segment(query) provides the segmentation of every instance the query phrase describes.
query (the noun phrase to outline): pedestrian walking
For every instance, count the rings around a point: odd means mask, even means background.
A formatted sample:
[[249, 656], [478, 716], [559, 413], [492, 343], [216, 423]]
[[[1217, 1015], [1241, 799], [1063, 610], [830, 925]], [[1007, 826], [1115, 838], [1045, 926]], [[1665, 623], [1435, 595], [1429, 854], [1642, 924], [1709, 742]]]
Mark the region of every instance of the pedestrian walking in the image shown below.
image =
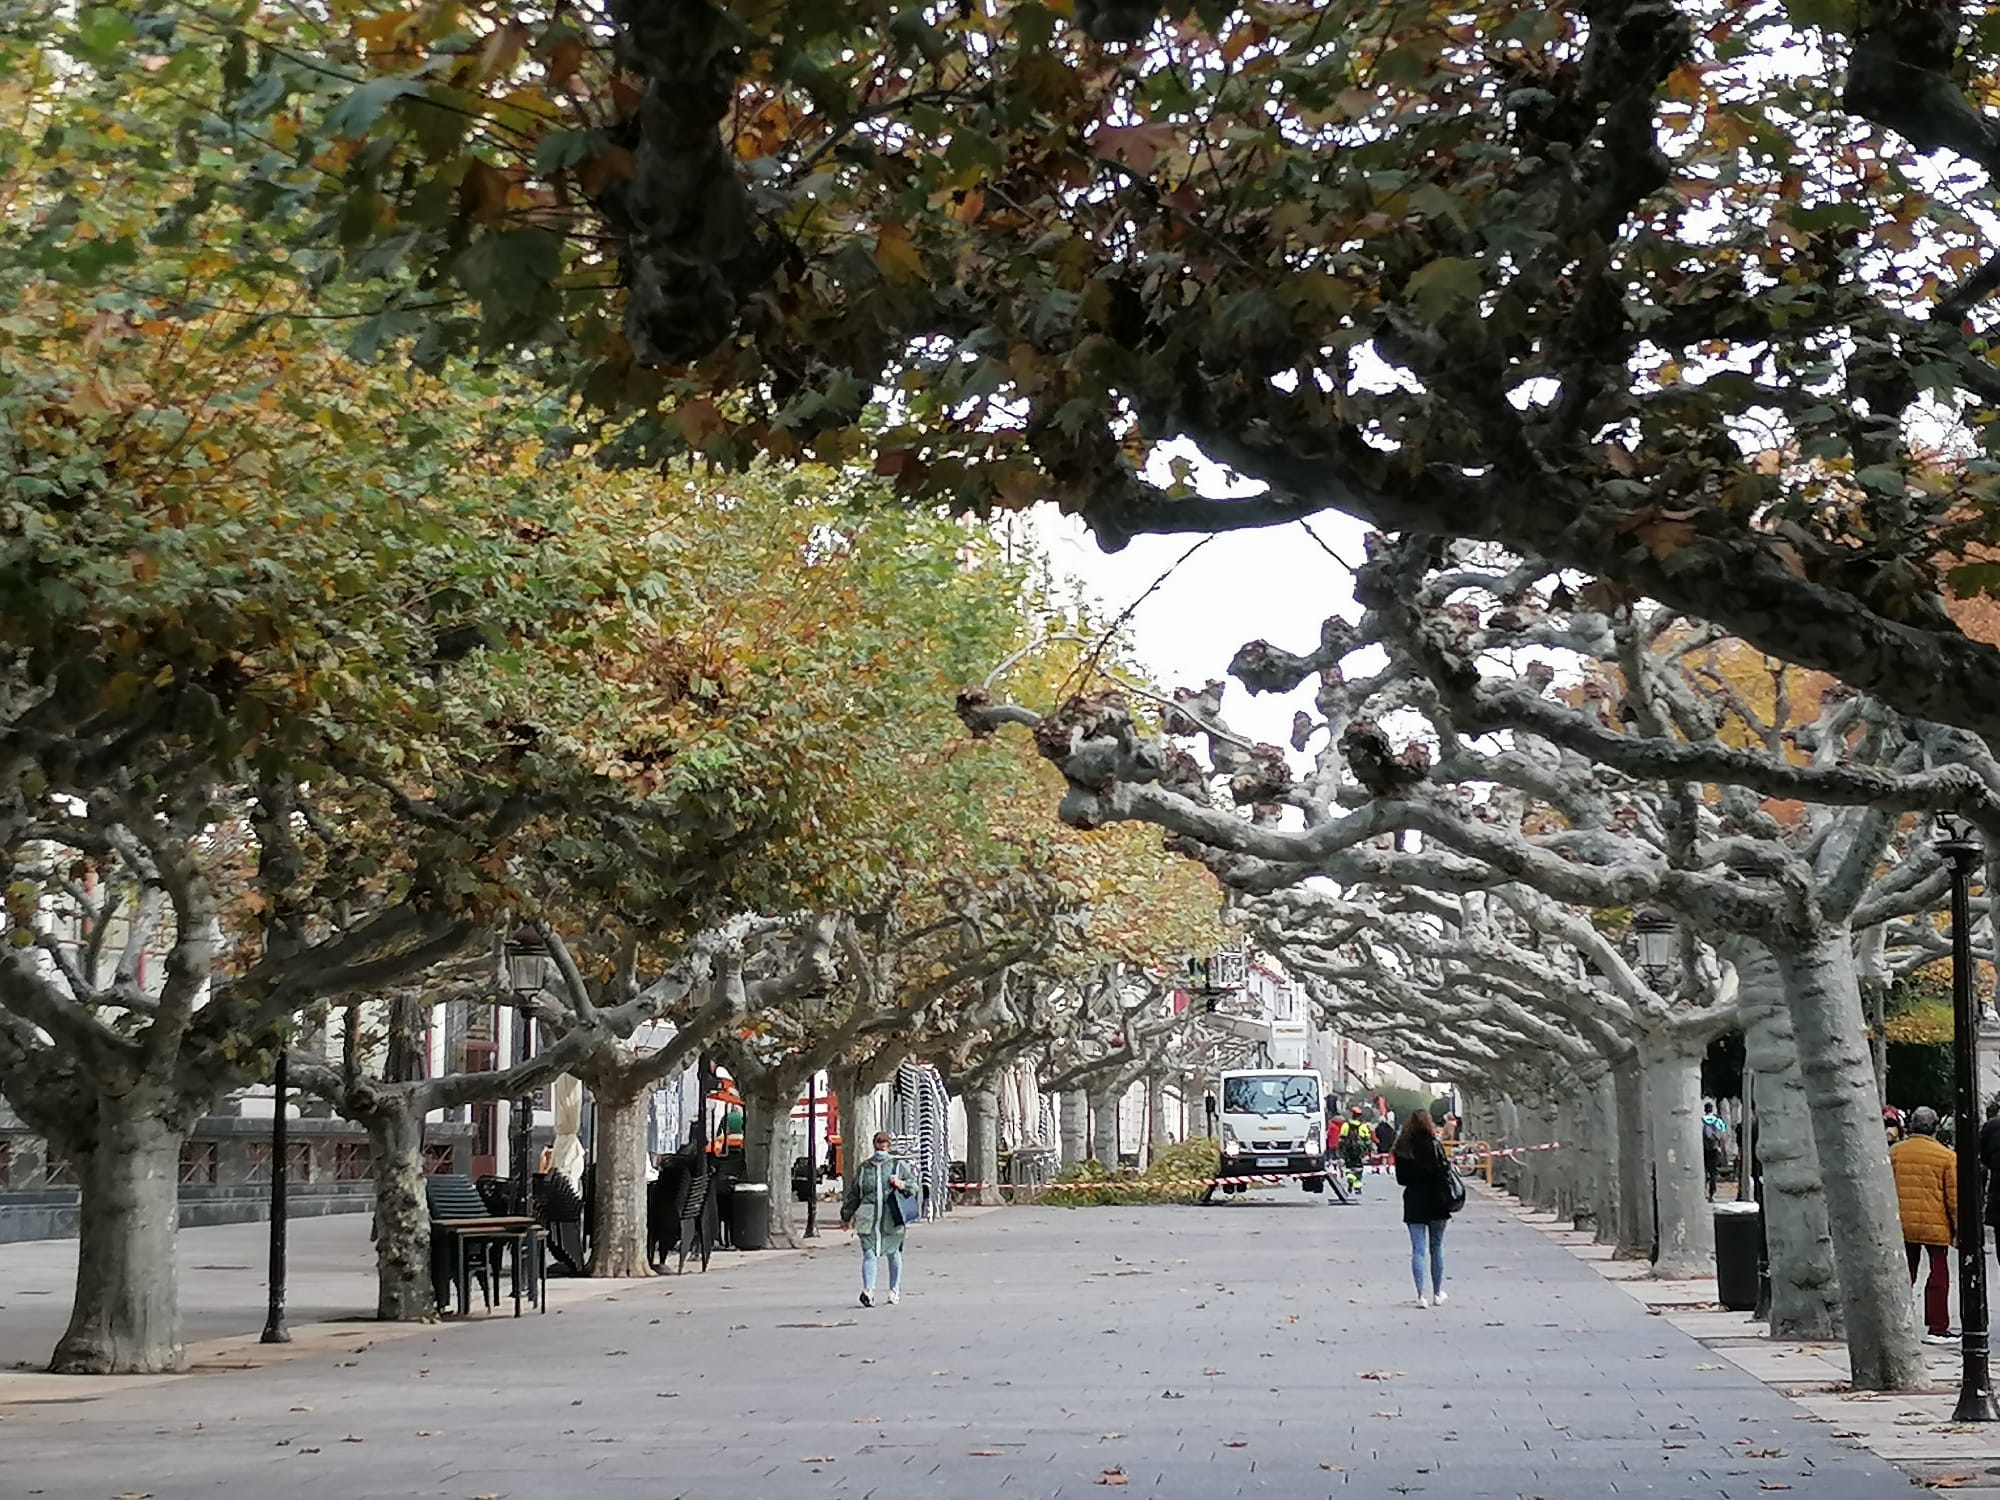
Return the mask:
[[1979, 1153], [1986, 1175], [1986, 1201], [1984, 1207], [1984, 1223], [1996, 1231], [1996, 1249], [2000, 1249], [2000, 1095], [1989, 1102], [1979, 1138]]
[[873, 1136], [873, 1155], [861, 1162], [848, 1186], [842, 1204], [840, 1218], [843, 1229], [851, 1227], [857, 1232], [862, 1254], [860, 1304], [874, 1306], [879, 1261], [886, 1260], [888, 1272], [887, 1300], [891, 1304], [899, 1303], [906, 1225], [913, 1216], [915, 1172], [907, 1163], [890, 1155], [891, 1138], [885, 1130]]
[[1707, 1198], [1713, 1201], [1721, 1169], [1726, 1165], [1729, 1134], [1727, 1123], [1722, 1119], [1713, 1100], [1705, 1100], [1703, 1120], [1703, 1151]]
[[1404, 1207], [1403, 1216], [1411, 1241], [1411, 1266], [1419, 1307], [1443, 1306], [1448, 1299], [1443, 1287], [1445, 1277], [1444, 1238], [1449, 1217], [1454, 1210], [1452, 1170], [1428, 1111], [1418, 1110], [1408, 1118], [1395, 1140], [1392, 1152], [1397, 1183], [1403, 1187]]
[[1923, 1292], [1927, 1343], [1950, 1342], [1948, 1248], [1955, 1243], [1958, 1189], [1956, 1156], [1936, 1139], [1938, 1115], [1926, 1105], [1911, 1111], [1905, 1122], [1908, 1135], [1888, 1151], [1897, 1189], [1902, 1228], [1913, 1286], [1926, 1253], [1929, 1259], [1929, 1275]]

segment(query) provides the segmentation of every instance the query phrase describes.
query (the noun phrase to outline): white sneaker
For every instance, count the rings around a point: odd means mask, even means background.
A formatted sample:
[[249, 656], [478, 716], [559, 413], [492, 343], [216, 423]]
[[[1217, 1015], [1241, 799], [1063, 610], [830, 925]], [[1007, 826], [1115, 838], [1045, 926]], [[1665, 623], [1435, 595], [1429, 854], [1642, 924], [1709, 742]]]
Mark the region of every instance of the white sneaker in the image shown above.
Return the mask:
[[1425, 1294], [1419, 1293], [1416, 1299], [1416, 1307], [1428, 1309], [1431, 1305], [1429, 1297]]
[[1957, 1345], [1960, 1341], [1957, 1334], [1936, 1334], [1927, 1332], [1922, 1337], [1922, 1342], [1928, 1345], [1941, 1346]]
[[891, 1289], [887, 1295], [888, 1302], [892, 1305], [899, 1303], [900, 1299], [900, 1291], [897, 1289]]
[[1433, 1301], [1433, 1306], [1442, 1306], [1448, 1301], [1448, 1294], [1440, 1289], [1434, 1294]]

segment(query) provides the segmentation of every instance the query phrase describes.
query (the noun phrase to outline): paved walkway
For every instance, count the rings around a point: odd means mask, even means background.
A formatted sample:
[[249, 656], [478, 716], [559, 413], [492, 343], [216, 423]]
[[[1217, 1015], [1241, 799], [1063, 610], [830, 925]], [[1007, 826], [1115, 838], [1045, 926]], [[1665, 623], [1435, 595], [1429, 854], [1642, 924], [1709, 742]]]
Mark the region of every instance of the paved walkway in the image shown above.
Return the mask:
[[[855, 1306], [855, 1258], [843, 1250], [719, 1258], [709, 1275], [632, 1283], [518, 1323], [507, 1317], [380, 1338], [375, 1328], [255, 1372], [196, 1375], [50, 1403], [0, 1406], [0, 1493], [60, 1500], [278, 1494], [290, 1500], [516, 1500], [577, 1492], [612, 1500], [702, 1496], [1042, 1500], [1119, 1489], [1133, 1495], [1582, 1500], [1613, 1496], [1730, 1500], [1788, 1490], [1803, 1500], [1878, 1500], [1914, 1490], [1897, 1471], [1648, 1309], [1497, 1201], [1478, 1197], [1451, 1232], [1451, 1304], [1430, 1312], [1410, 1307], [1406, 1239], [1386, 1194], [1351, 1209], [1276, 1190], [1205, 1209], [1008, 1210], [928, 1228], [914, 1238], [909, 1295], [896, 1309]], [[211, 1258], [194, 1232], [183, 1243], [190, 1262]]]

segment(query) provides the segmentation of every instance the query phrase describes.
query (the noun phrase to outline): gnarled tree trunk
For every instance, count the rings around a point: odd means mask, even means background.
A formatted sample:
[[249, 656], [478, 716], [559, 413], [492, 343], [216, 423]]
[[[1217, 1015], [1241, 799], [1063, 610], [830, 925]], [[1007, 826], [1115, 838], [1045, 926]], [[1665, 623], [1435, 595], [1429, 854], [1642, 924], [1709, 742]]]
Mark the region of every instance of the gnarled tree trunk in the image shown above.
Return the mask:
[[1118, 1132], [1119, 1092], [1108, 1088], [1100, 1088], [1088, 1094], [1091, 1128], [1090, 1155], [1101, 1165], [1115, 1169], [1119, 1160]]
[[180, 1152], [187, 1132], [169, 1121], [164, 1104], [143, 1090], [119, 1097], [99, 1096], [90, 1139], [64, 1142], [81, 1188], [77, 1280], [70, 1324], [55, 1349], [50, 1368], [60, 1374], [151, 1374], [177, 1371], [185, 1367], [177, 1299], [176, 1249]]
[[744, 1089], [746, 1181], [766, 1183], [770, 1198], [770, 1231], [772, 1240], [790, 1246], [802, 1245], [789, 1212], [792, 1126], [791, 1109], [797, 1092], [790, 1077], [774, 1073]]
[[359, 1117], [369, 1136], [376, 1190], [375, 1225], [378, 1284], [378, 1320], [403, 1322], [427, 1321], [438, 1315], [430, 1263], [430, 1221], [422, 1161], [422, 1114], [404, 1100], [391, 1098]]
[[1911, 1389], [1926, 1381], [1925, 1365], [1914, 1319], [1895, 1188], [1889, 1168], [1863, 1014], [1846, 930], [1836, 928], [1815, 930], [1792, 945], [1773, 947], [1792, 1017], [1833, 1242], [1853, 1383], [1857, 1389]]
[[828, 1086], [836, 1095], [838, 1124], [841, 1143], [841, 1165], [843, 1185], [850, 1180], [858, 1163], [868, 1155], [867, 1144], [863, 1139], [862, 1104], [859, 1068], [834, 1063], [827, 1068]]
[[647, 1092], [644, 1088], [602, 1087], [592, 1082], [596, 1103], [596, 1140], [593, 1203], [593, 1237], [590, 1249], [589, 1275], [598, 1278], [637, 1278], [651, 1276], [646, 1238]]
[[1617, 1226], [1614, 1255], [1617, 1259], [1650, 1259], [1653, 1239], [1653, 1206], [1644, 1084], [1637, 1055], [1617, 1063], [1612, 1076], [1618, 1122], [1618, 1163]]
[[1061, 1166], [1066, 1169], [1074, 1168], [1088, 1157], [1089, 1118], [1086, 1100], [1079, 1091], [1066, 1091], [1059, 1096]]
[[[1730, 950], [1738, 972], [1747, 1071], [1755, 1075], [1756, 1147], [1762, 1182], [1771, 1294], [1770, 1334], [1774, 1338], [1831, 1339], [1842, 1336], [1838, 1277], [1809, 1105], [1790, 1011], [1776, 963], [1764, 947], [1743, 942]], [[1749, 1172], [1748, 1130], [1738, 1172]]]
[[1706, 1196], [1700, 1081], [1703, 1046], [1677, 1034], [1663, 1033], [1646, 1037], [1641, 1048], [1657, 1218], [1658, 1252], [1652, 1274], [1662, 1279], [1698, 1279], [1714, 1275], [1714, 1225]]
[[974, 1202], [983, 1205], [998, 1205], [1005, 1201], [998, 1185], [999, 1165], [998, 1134], [999, 1100], [997, 1086], [989, 1079], [973, 1086], [964, 1096], [967, 1126], [967, 1170], [977, 1187], [974, 1192]]

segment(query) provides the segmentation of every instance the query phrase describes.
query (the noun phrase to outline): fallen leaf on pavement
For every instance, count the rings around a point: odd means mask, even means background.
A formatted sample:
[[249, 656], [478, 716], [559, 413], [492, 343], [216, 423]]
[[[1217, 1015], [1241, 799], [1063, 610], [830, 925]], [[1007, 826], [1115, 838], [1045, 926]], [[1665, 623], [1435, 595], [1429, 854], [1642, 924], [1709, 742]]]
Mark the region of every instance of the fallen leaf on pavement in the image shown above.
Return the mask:
[[1746, 1449], [1745, 1457], [1759, 1459], [1781, 1458], [1785, 1456], [1784, 1451], [1776, 1448], [1758, 1449]]
[[1371, 1371], [1357, 1372], [1357, 1377], [1366, 1380], [1385, 1381], [1401, 1377], [1405, 1372], [1390, 1370]]
[[1225, 1440], [1221, 1445], [1228, 1448], [1242, 1448], [1247, 1446], [1246, 1440]]
[[358, 1444], [362, 1443], [366, 1440], [360, 1436], [349, 1435], [342, 1438], [341, 1441], [348, 1444]]
[[660, 1391], [656, 1393], [656, 1397], [664, 1399], [674, 1399], [679, 1397], [680, 1393], [676, 1391]]
[[1378, 1411], [1371, 1414], [1371, 1417], [1391, 1419], [1399, 1418], [1401, 1414], [1399, 1411]]
[[1695, 1365], [1694, 1370], [1704, 1372], [1715, 1371], [1719, 1371], [1725, 1368], [1722, 1364], [1710, 1363], [1704, 1363]]
[[806, 1464], [830, 1464], [837, 1461], [833, 1456], [815, 1456], [800, 1459], [800, 1462]]
[[1106, 1486], [1123, 1486], [1129, 1484], [1129, 1480], [1122, 1468], [1113, 1467], [1105, 1470], [1095, 1482], [1099, 1485]]
[[431, 1430], [420, 1430], [415, 1433], [416, 1437], [420, 1439], [427, 1439], [440, 1437], [445, 1435], [441, 1431]]
[[968, 1450], [968, 1456], [972, 1456], [985, 1458], [998, 1457], [1002, 1455], [996, 1450]]
[[1938, 1476], [1925, 1482], [1929, 1488], [1957, 1488], [1967, 1486], [1978, 1482], [1978, 1475], [1955, 1473]]
[[1760, 1481], [1759, 1490], [1772, 1491], [1789, 1490], [1793, 1487], [1788, 1483], [1768, 1481]]
[[1205, 1376], [1212, 1377], [1224, 1375], [1227, 1371], [1217, 1368], [1206, 1368], [1201, 1372]]
[[1318, 1467], [1323, 1471], [1338, 1472], [1347, 1472], [1346, 1466], [1325, 1462], [1321, 1462]]

